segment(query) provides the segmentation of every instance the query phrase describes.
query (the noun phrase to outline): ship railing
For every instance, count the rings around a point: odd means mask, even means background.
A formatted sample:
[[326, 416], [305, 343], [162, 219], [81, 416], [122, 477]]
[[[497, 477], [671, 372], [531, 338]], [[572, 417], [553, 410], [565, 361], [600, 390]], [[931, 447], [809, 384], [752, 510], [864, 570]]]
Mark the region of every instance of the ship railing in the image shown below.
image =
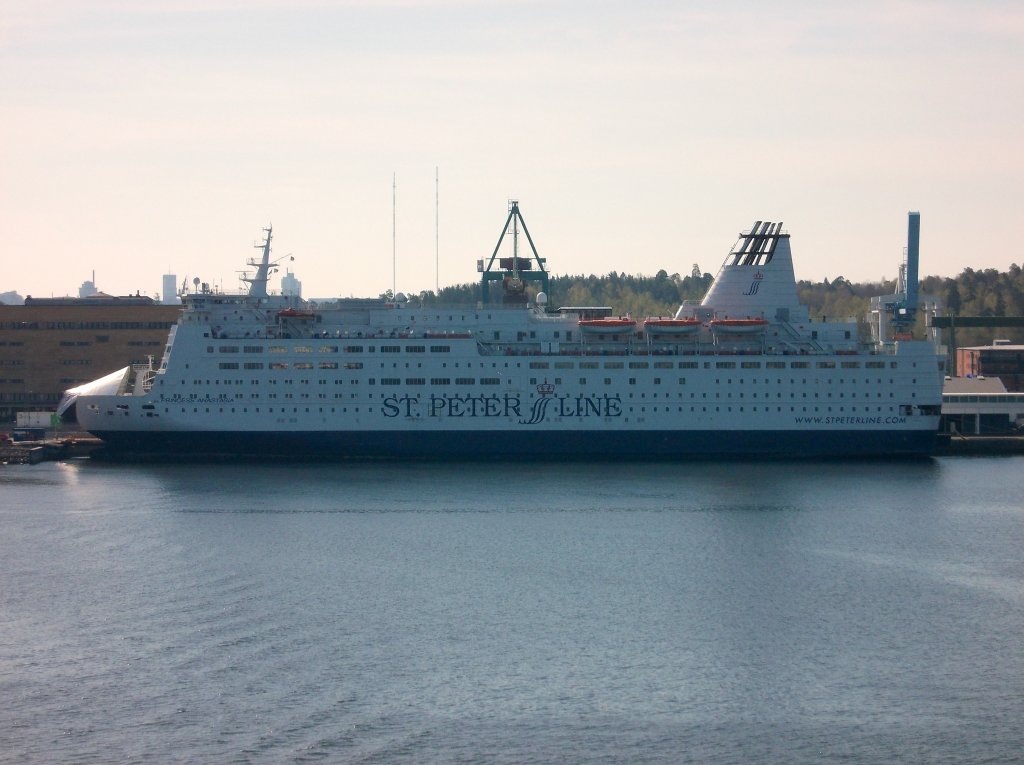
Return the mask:
[[[152, 358], [148, 363], [131, 365], [131, 374], [126, 376], [122, 384], [122, 388], [124, 388], [124, 395], [143, 395], [149, 392], [152, 388], [156, 371], [153, 367], [152, 362]], [[128, 387], [131, 382], [132, 388], [129, 392]]]
[[556, 350], [544, 350], [536, 345], [520, 347], [513, 343], [493, 343], [477, 341], [478, 349], [481, 356], [532, 357], [615, 357], [678, 356], [682, 357], [701, 356], [759, 356], [772, 357], [844, 355], [848, 356], [889, 355], [895, 353], [894, 347], [858, 346], [849, 345], [824, 347], [820, 343], [804, 340], [798, 345], [780, 338], [775, 344], [764, 347], [750, 346], [700, 344], [652, 346], [614, 347], [595, 347], [587, 345], [562, 345]]
[[812, 316], [809, 319], [810, 323], [817, 324], [821, 323], [840, 324], [858, 324], [860, 320], [857, 316], [835, 317], [831, 317], [823, 314], [819, 319]]

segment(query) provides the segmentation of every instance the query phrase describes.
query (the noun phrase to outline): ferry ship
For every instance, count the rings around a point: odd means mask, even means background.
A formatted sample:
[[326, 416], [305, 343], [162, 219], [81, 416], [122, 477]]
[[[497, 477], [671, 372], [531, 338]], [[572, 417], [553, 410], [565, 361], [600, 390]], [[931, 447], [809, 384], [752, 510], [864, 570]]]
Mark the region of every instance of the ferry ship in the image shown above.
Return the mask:
[[[913, 323], [917, 309], [917, 213], [910, 213], [910, 245], [899, 295], [875, 301], [870, 320], [816, 320], [798, 300], [788, 232], [778, 223], [758, 221], [738, 238], [702, 301], [684, 301], [673, 317], [633, 318], [599, 306], [548, 306], [546, 261], [538, 255], [515, 202], [490, 261], [479, 261], [481, 299], [475, 306], [414, 308], [401, 299], [346, 299], [315, 303], [269, 292], [272, 230], [268, 228], [239, 294], [226, 294], [202, 285], [182, 295], [183, 312], [171, 331], [160, 363], [128, 367], [67, 392], [61, 409], [104, 443], [107, 458], [225, 457], [354, 458], [578, 458], [868, 457], [929, 454], [936, 443], [945, 360], [935, 338], [913, 339]], [[508, 233], [514, 240], [512, 258], [497, 257]], [[529, 240], [532, 254], [519, 256], [519, 228]]]

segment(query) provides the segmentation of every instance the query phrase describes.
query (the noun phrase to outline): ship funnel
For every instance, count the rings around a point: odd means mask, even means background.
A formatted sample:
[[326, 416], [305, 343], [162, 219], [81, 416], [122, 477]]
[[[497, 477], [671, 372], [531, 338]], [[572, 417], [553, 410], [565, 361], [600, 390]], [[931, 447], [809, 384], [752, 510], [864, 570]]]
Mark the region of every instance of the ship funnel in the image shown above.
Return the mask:
[[905, 286], [905, 305], [908, 315], [912, 316], [916, 313], [918, 301], [918, 276], [919, 254], [920, 222], [920, 212], [908, 212], [908, 228], [907, 251]]

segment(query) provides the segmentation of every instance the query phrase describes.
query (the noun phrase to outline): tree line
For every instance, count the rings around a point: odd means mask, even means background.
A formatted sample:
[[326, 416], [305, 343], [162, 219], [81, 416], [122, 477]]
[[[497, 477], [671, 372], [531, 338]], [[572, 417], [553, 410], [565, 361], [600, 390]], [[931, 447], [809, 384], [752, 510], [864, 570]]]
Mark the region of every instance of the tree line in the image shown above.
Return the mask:
[[[712, 283], [714, 275], [704, 272], [695, 264], [690, 274], [682, 275], [661, 270], [653, 276], [614, 272], [604, 275], [551, 275], [548, 291], [548, 306], [609, 306], [618, 314], [637, 317], [673, 315], [684, 300], [700, 300]], [[921, 303], [937, 301], [944, 315], [971, 316], [1024, 316], [1024, 272], [1018, 264], [1012, 264], [1008, 271], [966, 269], [955, 277], [926, 276], [920, 280]], [[837, 318], [865, 316], [869, 310], [871, 297], [895, 293], [896, 281], [854, 283], [839, 276], [822, 282], [798, 281], [797, 290], [801, 302], [808, 306], [811, 316]], [[432, 289], [409, 297], [410, 303], [419, 306], [473, 304], [480, 300], [480, 283], [466, 283], [443, 288], [436, 294]], [[996, 336], [1024, 345], [1024, 329], [957, 329], [957, 346], [988, 345]], [[491, 302], [500, 303], [500, 286], [494, 284]], [[536, 295], [535, 283], [531, 283], [531, 296]], [[390, 291], [380, 297], [391, 298]]]

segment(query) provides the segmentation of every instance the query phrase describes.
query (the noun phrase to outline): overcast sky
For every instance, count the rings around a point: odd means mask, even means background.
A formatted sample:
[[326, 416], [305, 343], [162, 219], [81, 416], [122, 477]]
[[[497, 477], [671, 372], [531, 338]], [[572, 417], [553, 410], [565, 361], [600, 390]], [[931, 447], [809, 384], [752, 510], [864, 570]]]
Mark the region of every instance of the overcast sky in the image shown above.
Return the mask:
[[[715, 273], [738, 234], [757, 219], [783, 221], [790, 234], [798, 278], [893, 279], [905, 247], [907, 210], [922, 212], [922, 276], [1024, 263], [1020, 233], [1024, 203], [1024, 4], [1018, 2], [604, 2], [201, 0], [0, 0], [0, 288], [38, 296], [72, 294], [95, 270], [97, 287], [112, 294], [156, 293], [163, 273], [212, 282], [232, 291], [263, 225], [274, 224], [276, 255], [291, 253], [306, 296], [376, 295], [393, 285], [405, 293], [476, 280], [475, 260], [491, 255], [512, 198], [517, 199], [539, 251], [555, 274], [689, 272], [694, 264]], [[392, 273], [392, 176], [397, 177], [397, 274]], [[435, 269], [435, 166], [439, 173], [439, 269]]]

